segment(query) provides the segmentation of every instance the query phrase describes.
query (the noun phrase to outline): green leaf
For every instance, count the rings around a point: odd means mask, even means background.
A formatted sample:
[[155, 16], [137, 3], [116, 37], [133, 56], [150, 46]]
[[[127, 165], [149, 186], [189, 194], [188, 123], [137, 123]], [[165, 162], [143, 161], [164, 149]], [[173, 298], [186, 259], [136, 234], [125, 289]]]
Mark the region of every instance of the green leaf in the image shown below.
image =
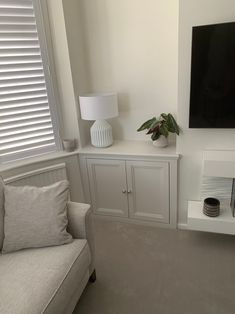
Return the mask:
[[168, 115], [164, 113], [162, 113], [161, 116], [163, 119], [167, 121], [168, 117]]
[[152, 134], [154, 131], [154, 129], [149, 129], [147, 133], [145, 134], [147, 135]]
[[157, 125], [161, 123], [161, 121], [157, 119], [154, 121], [153, 122], [150, 127], [152, 129], [154, 129]]
[[168, 117], [169, 131], [172, 133], [177, 133], [175, 134], [179, 135], [180, 130], [178, 125], [175, 120], [173, 116], [172, 116], [169, 112]]
[[167, 124], [168, 131], [171, 133], [175, 133], [175, 131], [174, 127], [170, 121], [168, 121]]
[[146, 134], [150, 134], [156, 132], [160, 131], [159, 130], [159, 128], [162, 122], [160, 120], [156, 125], [155, 123], [153, 128], [151, 127]]
[[141, 125], [140, 128], [137, 129], [137, 132], [142, 131], [146, 129], [149, 129], [153, 123], [154, 122], [156, 121], [156, 117], [152, 117], [154, 118], [148, 120]]
[[166, 137], [168, 137], [169, 134], [168, 129], [166, 123], [163, 123], [159, 129], [160, 133]]
[[157, 131], [153, 133], [151, 137], [151, 138], [153, 141], [157, 140], [160, 136], [161, 135], [159, 131]]

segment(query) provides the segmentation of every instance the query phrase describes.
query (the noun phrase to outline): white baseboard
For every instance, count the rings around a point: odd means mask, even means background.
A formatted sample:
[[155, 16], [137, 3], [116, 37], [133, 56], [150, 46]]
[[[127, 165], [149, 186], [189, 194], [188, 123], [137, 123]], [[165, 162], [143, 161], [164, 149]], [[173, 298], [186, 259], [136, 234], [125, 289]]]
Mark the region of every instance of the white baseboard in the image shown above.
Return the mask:
[[178, 227], [174, 224], [169, 224], [161, 223], [153, 221], [145, 221], [136, 219], [132, 219], [124, 217], [120, 217], [108, 215], [94, 214], [93, 212], [93, 219], [98, 220], [104, 220], [108, 221], [128, 223], [129, 224], [144, 225], [148, 226], [166, 228], [171, 229], [175, 229]]
[[185, 223], [178, 223], [178, 229], [183, 230], [188, 230], [188, 225]]

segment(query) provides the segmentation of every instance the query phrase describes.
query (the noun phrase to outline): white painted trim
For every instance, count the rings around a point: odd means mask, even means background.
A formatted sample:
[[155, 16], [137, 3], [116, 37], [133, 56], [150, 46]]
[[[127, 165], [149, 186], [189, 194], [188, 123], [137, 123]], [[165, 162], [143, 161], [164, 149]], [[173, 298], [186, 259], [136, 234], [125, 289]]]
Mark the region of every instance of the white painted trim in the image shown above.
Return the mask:
[[188, 230], [188, 224], [184, 223], [178, 223], [177, 228], [181, 230]]
[[42, 168], [34, 170], [20, 174], [15, 176], [9, 177], [5, 179], [4, 178], [4, 183], [7, 184], [21, 180], [25, 178], [27, 178], [32, 177], [37, 175], [54, 171], [60, 169], [65, 169], [66, 171], [66, 164], [64, 163], [60, 163], [62, 164], [58, 164]]
[[89, 183], [88, 174], [87, 164], [86, 157], [82, 155], [81, 157], [79, 154], [79, 164], [81, 173], [82, 185], [83, 190], [86, 203], [92, 204], [91, 203], [91, 194], [90, 187]]
[[104, 220], [112, 222], [129, 223], [127, 224], [143, 225], [153, 227], [158, 227], [170, 229], [176, 229], [176, 227], [170, 224], [168, 224], [160, 222], [153, 221], [139, 220], [126, 217], [121, 217], [104, 215], [96, 214], [93, 213], [92, 216], [94, 220]]
[[46, 154], [34, 157], [27, 158], [20, 160], [3, 164], [0, 165], [0, 171], [1, 173], [5, 171], [13, 170], [18, 168], [30, 165], [35, 164], [46, 161], [55, 160], [57, 159], [70, 157], [76, 155], [78, 155], [79, 151], [77, 150], [73, 152], [68, 152], [60, 151]]
[[[48, 11], [47, 6], [47, 2], [44, 0], [33, 0], [33, 4], [34, 8], [36, 21], [37, 25], [37, 30], [39, 38], [41, 54], [42, 58], [44, 74], [47, 90], [49, 108], [50, 108], [53, 130], [57, 149], [61, 149], [62, 145], [60, 135], [60, 131], [59, 133], [60, 127], [61, 119], [59, 115], [58, 108], [59, 96], [58, 98], [57, 83], [55, 73], [53, 60], [50, 56], [52, 55], [52, 51], [51, 36], [49, 30]], [[47, 32], [45, 31], [47, 27]]]
[[169, 164], [170, 165], [169, 178], [170, 191], [169, 195], [170, 209], [170, 225], [175, 227], [176, 229], [177, 227], [177, 222], [178, 202], [178, 160], [171, 160]]

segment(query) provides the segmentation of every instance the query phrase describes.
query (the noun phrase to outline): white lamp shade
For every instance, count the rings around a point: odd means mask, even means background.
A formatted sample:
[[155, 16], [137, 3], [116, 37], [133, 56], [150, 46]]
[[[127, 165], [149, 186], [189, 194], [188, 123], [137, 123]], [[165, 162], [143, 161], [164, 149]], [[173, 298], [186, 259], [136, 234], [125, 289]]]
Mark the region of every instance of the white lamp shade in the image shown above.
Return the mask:
[[81, 118], [84, 120], [99, 120], [106, 119], [118, 116], [118, 109], [117, 94], [115, 93], [97, 93], [95, 94], [87, 94], [79, 96], [80, 107], [81, 111]]

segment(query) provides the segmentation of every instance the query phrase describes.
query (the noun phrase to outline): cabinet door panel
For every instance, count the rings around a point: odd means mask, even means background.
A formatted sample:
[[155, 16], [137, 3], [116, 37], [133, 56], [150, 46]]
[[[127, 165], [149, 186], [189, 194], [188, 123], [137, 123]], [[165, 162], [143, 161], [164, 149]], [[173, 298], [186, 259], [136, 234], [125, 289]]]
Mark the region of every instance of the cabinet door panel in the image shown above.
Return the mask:
[[165, 223], [169, 223], [169, 165], [167, 162], [127, 161], [126, 165], [127, 173], [127, 179], [129, 194], [128, 192], [129, 210], [129, 216], [132, 218], [146, 220], [157, 221]]
[[127, 194], [122, 192], [127, 190], [125, 167], [125, 161], [117, 160], [95, 159], [87, 159], [88, 173], [91, 196], [92, 201], [92, 205], [94, 213], [99, 214], [127, 217], [128, 215], [128, 209]]

